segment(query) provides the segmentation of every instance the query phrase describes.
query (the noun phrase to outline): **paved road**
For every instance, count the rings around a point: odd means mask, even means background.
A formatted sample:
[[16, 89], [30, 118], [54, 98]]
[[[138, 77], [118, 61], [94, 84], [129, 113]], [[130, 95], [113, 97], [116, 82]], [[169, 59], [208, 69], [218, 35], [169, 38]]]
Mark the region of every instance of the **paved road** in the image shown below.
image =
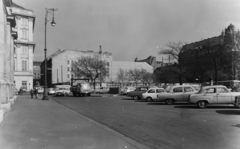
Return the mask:
[[152, 102], [150, 103], [142, 101], [135, 101], [125, 97], [50, 97], [55, 101], [81, 114], [109, 127], [132, 139], [153, 149], [193, 149], [191, 148], [200, 149], [240, 149], [240, 109], [236, 109], [231, 105], [218, 105], [210, 106], [206, 109], [200, 109], [196, 106], [185, 103], [181, 103], [174, 105], [167, 105], [157, 102]]

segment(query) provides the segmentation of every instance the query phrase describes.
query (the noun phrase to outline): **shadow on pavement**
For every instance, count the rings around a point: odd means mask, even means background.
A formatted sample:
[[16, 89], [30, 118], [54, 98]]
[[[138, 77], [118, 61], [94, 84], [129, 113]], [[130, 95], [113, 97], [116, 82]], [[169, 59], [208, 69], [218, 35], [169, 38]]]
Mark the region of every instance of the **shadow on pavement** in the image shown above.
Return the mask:
[[164, 102], [148, 102], [147, 105], [168, 105]]
[[[240, 110], [216, 110], [216, 113], [220, 114], [229, 115], [240, 115]], [[240, 127], [240, 126], [239, 125], [239, 127]]]

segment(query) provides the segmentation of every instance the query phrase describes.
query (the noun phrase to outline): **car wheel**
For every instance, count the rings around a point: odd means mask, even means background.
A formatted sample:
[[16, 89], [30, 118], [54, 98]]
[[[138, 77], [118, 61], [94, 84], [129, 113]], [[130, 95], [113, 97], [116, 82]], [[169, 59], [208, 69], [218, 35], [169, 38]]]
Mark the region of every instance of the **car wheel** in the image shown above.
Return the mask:
[[168, 105], [172, 105], [174, 102], [174, 100], [172, 99], [167, 99], [166, 102]]
[[152, 100], [152, 98], [150, 97], [148, 97], [146, 98], [147, 102], [151, 102]]
[[138, 96], [133, 96], [133, 99], [136, 100], [138, 99]]
[[238, 108], [240, 108], [240, 99], [236, 99], [234, 106]]
[[205, 101], [198, 101], [197, 104], [199, 108], [206, 108], [207, 106], [207, 102]]

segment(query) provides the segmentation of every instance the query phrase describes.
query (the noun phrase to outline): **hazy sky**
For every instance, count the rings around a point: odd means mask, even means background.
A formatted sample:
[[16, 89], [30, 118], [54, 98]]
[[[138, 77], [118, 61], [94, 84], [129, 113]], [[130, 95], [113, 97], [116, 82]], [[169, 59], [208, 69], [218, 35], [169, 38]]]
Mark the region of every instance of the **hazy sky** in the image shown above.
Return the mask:
[[134, 61], [135, 58], [144, 59], [151, 55], [157, 57], [157, 60], [161, 60], [161, 56], [157, 55], [159, 50], [170, 41], [176, 42], [181, 41], [189, 43], [211, 37], [220, 35], [221, 31], [231, 23], [238, 29], [240, 29], [240, 0], [14, 0], [12, 1], [28, 9], [33, 10], [36, 17], [34, 32], [34, 40], [36, 44], [35, 51], [35, 60], [43, 60], [44, 50], [44, 28], [45, 8], [59, 8], [55, 13], [55, 20], [57, 24], [55, 27], [50, 26], [50, 21], [47, 27], [47, 42], [48, 56], [60, 49], [74, 49], [82, 51], [90, 50], [95, 51], [99, 51], [99, 45], [102, 45], [103, 52], [107, 51], [113, 54], [113, 60], [118, 61]]

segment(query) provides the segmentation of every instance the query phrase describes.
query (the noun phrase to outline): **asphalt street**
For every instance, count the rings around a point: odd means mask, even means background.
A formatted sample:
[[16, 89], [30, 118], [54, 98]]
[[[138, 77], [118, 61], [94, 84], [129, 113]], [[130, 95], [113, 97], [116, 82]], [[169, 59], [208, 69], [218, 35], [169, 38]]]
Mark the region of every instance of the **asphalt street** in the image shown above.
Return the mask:
[[195, 105], [184, 103], [178, 103], [174, 105], [169, 105], [159, 102], [155, 102], [135, 101], [129, 98], [123, 96], [115, 97], [102, 97], [98, 96], [84, 97], [56, 97], [52, 96], [51, 99], [63, 105], [68, 108], [104, 125], [132, 139], [153, 149], [193, 149], [191, 148], [200, 149], [240, 149], [240, 110], [231, 105], [212, 105], [205, 109], [200, 109]]

